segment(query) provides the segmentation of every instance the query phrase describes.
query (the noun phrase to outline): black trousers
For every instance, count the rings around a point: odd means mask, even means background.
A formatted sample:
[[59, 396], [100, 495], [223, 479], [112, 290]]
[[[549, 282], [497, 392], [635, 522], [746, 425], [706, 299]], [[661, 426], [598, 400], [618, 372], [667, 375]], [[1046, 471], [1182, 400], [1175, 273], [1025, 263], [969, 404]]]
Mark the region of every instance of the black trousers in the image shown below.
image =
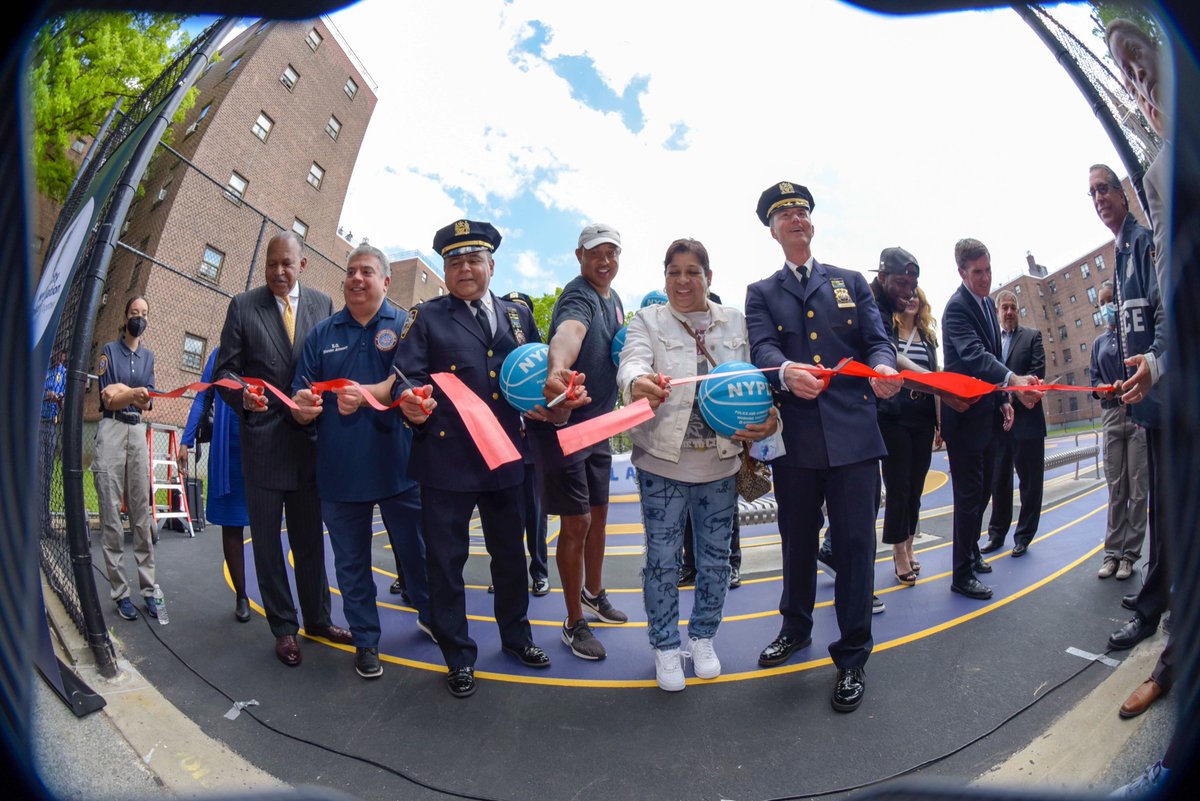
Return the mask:
[[425, 539], [427, 577], [430, 599], [431, 627], [447, 665], [451, 669], [474, 666], [478, 648], [468, 633], [463, 569], [469, 554], [469, 525], [473, 509], [478, 506], [486, 548], [491, 558], [491, 578], [495, 588], [494, 612], [503, 645], [518, 648], [533, 644], [530, 625], [527, 618], [528, 599], [523, 538], [524, 500], [519, 486], [495, 491], [464, 492], [443, 490], [421, 485], [422, 520]]
[[245, 485], [247, 510], [251, 531], [255, 570], [269, 627], [275, 637], [296, 634], [300, 626], [287, 575], [287, 561], [281, 538], [281, 517], [286, 514], [288, 541], [294, 558], [296, 587], [305, 628], [310, 631], [330, 626], [330, 591], [326, 571], [320, 500], [315, 485], [292, 491], [283, 491], [259, 487], [246, 480]]
[[991, 489], [992, 511], [988, 526], [989, 538], [1003, 543], [1012, 520], [1013, 472], [1015, 468], [1019, 483], [1020, 510], [1014, 536], [1014, 543], [1028, 545], [1037, 533], [1042, 505], [1044, 484], [1044, 438], [1016, 439], [1006, 434], [997, 439]]
[[531, 463], [525, 463], [525, 479], [523, 485], [524, 505], [524, 525], [526, 544], [529, 556], [529, 574], [531, 579], [535, 580], [548, 577], [547, 516], [542, 513], [540, 497], [537, 487], [535, 466]]
[[980, 557], [979, 544], [984, 510], [988, 501], [987, 493], [992, 484], [992, 475], [995, 459], [995, 442], [989, 440], [982, 449], [973, 441], [962, 442], [958, 437], [953, 441], [947, 441], [947, 452], [951, 474], [953, 501], [953, 582], [961, 586], [975, 576], [973, 566]]
[[915, 534], [919, 517], [920, 505], [926, 477], [931, 463], [935, 420], [923, 417], [894, 419], [880, 416], [879, 425], [888, 453], [882, 461], [883, 480], [887, 495], [882, 540], [885, 544], [901, 544]]
[[874, 573], [876, 507], [869, 500], [879, 492], [879, 460], [873, 459], [839, 467], [811, 469], [773, 465], [775, 496], [778, 502], [783, 564], [783, 586], [779, 608], [783, 619], [780, 633], [802, 640], [811, 636], [815, 598], [818, 539], [822, 523], [821, 504], [825, 501], [830, 522], [829, 530], [836, 572], [834, 606], [841, 637], [828, 647], [837, 668], [863, 667], [872, 651], [871, 614]]
[[1171, 584], [1169, 557], [1171, 532], [1162, 529], [1163, 511], [1160, 505], [1163, 495], [1162, 489], [1164, 458], [1165, 454], [1161, 428], [1147, 428], [1147, 457], [1149, 472], [1148, 534], [1150, 551], [1144, 582], [1136, 600], [1136, 610], [1141, 617], [1150, 624], [1156, 624], [1169, 607]]

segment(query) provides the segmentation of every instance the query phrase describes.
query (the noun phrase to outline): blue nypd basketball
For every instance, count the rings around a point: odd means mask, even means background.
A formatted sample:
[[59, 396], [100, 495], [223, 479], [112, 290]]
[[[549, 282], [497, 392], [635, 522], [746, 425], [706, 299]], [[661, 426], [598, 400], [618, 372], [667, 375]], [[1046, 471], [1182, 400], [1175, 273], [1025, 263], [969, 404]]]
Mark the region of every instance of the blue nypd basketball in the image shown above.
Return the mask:
[[[749, 424], [766, 422], [773, 401], [769, 383], [761, 372], [740, 375], [712, 378], [700, 382], [697, 391], [697, 399], [702, 416], [718, 435], [729, 437]], [[718, 366], [711, 371], [712, 375], [755, 369], [753, 365], [745, 362], [731, 361]]]
[[640, 307], [643, 308], [653, 305], [664, 305], [668, 303], [668, 297], [664, 290], [653, 290], [645, 295], [642, 300]]
[[505, 359], [500, 370], [500, 382], [501, 394], [510, 405], [522, 413], [529, 411], [536, 405], [544, 402], [543, 387], [547, 378], [549, 346], [541, 343], [528, 343], [515, 348]]
[[614, 364], [619, 367], [620, 361], [620, 355], [625, 343], [628, 330], [628, 326], [622, 326], [616, 333], [613, 338], [611, 345], [610, 355]]

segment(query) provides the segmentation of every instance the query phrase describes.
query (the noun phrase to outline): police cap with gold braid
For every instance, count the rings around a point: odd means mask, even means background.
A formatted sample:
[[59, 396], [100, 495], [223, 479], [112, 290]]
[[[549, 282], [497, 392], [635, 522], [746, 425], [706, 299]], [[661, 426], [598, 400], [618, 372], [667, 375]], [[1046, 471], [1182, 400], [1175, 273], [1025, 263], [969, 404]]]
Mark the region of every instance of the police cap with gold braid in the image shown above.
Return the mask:
[[483, 250], [491, 252], [497, 250], [503, 237], [491, 223], [468, 220], [459, 220], [438, 230], [433, 239], [433, 249], [444, 258], [459, 254]]
[[764, 191], [760, 196], [756, 210], [759, 218], [764, 225], [769, 225], [771, 216], [775, 211], [785, 208], [800, 206], [811, 212], [816, 207], [811, 192], [803, 185], [784, 181], [773, 185]]

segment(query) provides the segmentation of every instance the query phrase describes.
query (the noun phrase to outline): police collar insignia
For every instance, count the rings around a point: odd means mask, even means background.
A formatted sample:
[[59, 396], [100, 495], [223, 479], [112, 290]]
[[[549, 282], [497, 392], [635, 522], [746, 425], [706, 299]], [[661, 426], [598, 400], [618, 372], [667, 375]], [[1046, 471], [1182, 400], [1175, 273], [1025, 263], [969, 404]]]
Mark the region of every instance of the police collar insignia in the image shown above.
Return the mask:
[[508, 319], [518, 345], [522, 345], [526, 343], [526, 339], [521, 322], [518, 309], [510, 307], [506, 311]]

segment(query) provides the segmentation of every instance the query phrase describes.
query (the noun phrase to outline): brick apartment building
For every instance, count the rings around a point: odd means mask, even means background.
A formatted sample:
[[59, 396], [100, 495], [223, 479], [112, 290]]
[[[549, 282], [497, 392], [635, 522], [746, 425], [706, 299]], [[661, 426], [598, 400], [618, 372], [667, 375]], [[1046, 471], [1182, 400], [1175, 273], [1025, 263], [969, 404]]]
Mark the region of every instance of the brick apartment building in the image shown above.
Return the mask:
[[[1036, 262], [1032, 254], [1027, 255], [1028, 272], [997, 287], [992, 293], [993, 299], [1003, 290], [1010, 290], [1017, 296], [1021, 325], [1041, 330], [1046, 356], [1046, 377], [1049, 382], [1088, 385], [1091, 348], [1094, 341], [1105, 329], [1098, 308], [1097, 298], [1102, 282], [1111, 279], [1115, 261], [1115, 242], [1110, 234], [1105, 243], [1052, 273]], [[1044, 400], [1047, 422], [1051, 426], [1100, 419], [1100, 405], [1090, 395], [1081, 393], [1057, 393]], [[1132, 210], [1140, 224], [1149, 225], [1129, 182], [1126, 178], [1123, 183]], [[1104, 228], [1097, 218], [1098, 239]]]
[[[141, 293], [150, 303], [150, 325], [144, 340], [156, 356], [156, 385], [164, 389], [197, 381], [212, 348], [217, 345], [230, 296], [261, 284], [267, 239], [282, 229], [292, 229], [306, 239], [307, 267], [300, 281], [339, 299], [346, 255], [353, 246], [337, 230], [350, 177], [377, 99], [369, 76], [337, 32], [323, 18], [304, 21], [258, 21], [227, 44], [197, 82], [197, 102], [174, 127], [172, 145], [191, 165], [160, 148], [147, 173], [120, 240], [143, 255], [119, 248], [113, 257], [89, 363], [95, 365], [99, 346], [116, 337], [126, 299]], [[176, 401], [155, 415], [158, 421], [182, 425], [187, 408]], [[85, 401], [88, 420], [96, 416], [98, 402], [92, 396]]]

